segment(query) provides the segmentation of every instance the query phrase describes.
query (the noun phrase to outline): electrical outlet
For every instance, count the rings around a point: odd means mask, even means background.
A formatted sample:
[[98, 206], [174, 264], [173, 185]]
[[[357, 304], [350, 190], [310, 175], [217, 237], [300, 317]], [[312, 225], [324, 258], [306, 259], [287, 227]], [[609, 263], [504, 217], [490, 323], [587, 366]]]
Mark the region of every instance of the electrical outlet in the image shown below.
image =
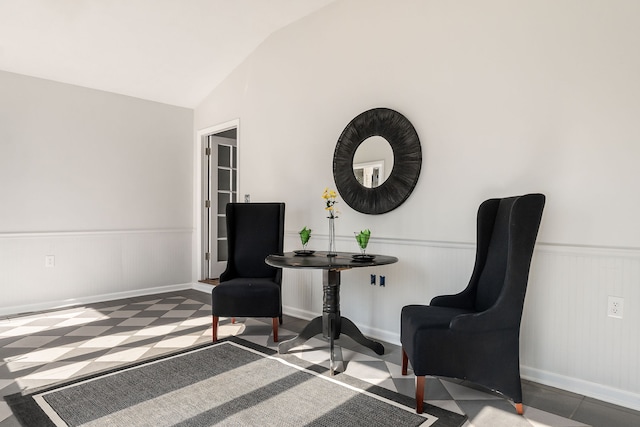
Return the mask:
[[385, 287], [386, 285], [386, 277], [382, 275], [380, 277], [380, 285], [381, 287]]
[[376, 276], [375, 274], [371, 274], [370, 277], [370, 284], [372, 285], [376, 285]]
[[250, 194], [245, 194], [244, 197], [244, 203], [250, 203]]
[[45, 258], [45, 267], [55, 267], [55, 256], [51, 255], [46, 255]]
[[610, 317], [619, 318], [623, 318], [624, 299], [620, 297], [609, 296], [608, 299], [607, 315]]

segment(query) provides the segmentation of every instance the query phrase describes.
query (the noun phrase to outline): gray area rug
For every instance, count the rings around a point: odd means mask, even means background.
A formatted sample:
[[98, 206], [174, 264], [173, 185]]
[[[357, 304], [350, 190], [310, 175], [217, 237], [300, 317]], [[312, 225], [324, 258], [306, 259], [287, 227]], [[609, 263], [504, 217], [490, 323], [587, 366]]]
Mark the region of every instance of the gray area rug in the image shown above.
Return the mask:
[[26, 426], [210, 426], [214, 425], [243, 426], [415, 426], [460, 427], [467, 418], [427, 404], [427, 413], [418, 416], [413, 409], [413, 399], [343, 374], [329, 377], [325, 368], [308, 363], [294, 356], [276, 354], [271, 350], [237, 338], [226, 340], [114, 371], [77, 380], [26, 395], [16, 394], [5, 398], [21, 423]]

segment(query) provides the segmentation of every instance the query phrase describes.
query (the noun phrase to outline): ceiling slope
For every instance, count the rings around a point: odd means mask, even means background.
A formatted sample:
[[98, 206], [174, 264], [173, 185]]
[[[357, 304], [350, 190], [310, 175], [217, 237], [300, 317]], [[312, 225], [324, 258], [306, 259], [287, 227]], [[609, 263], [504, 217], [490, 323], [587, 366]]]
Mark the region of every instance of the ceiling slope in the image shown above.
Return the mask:
[[193, 109], [257, 47], [272, 33], [314, 12], [335, 0], [73, 0], [1, 0], [0, 5], [0, 70], [42, 78], [116, 93]]

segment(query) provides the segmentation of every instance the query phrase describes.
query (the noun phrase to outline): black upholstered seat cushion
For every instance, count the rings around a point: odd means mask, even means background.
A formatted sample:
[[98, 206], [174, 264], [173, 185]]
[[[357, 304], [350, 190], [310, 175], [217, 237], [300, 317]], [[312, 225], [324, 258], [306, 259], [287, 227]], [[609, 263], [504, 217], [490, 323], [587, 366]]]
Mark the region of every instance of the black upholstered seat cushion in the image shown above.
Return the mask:
[[280, 316], [280, 286], [268, 278], [255, 278], [251, 279], [241, 278], [236, 278], [220, 284], [215, 287], [215, 293], [212, 293], [212, 311], [216, 316], [231, 317], [276, 317]]
[[282, 316], [281, 292], [282, 270], [265, 264], [265, 258], [271, 254], [281, 254], [283, 250], [285, 203], [229, 203], [226, 208], [228, 259], [226, 270], [220, 275], [220, 284], [212, 289], [212, 315], [220, 317], [269, 317], [273, 318]]

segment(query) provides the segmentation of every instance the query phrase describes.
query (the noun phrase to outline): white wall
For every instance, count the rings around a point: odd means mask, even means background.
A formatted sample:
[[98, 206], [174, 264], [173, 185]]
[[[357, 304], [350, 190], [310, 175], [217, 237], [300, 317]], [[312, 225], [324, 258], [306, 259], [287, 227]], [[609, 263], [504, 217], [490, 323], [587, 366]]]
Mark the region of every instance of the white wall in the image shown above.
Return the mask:
[[[240, 194], [250, 193], [253, 201], [283, 200], [287, 203], [288, 250], [297, 248], [297, 231], [307, 224], [316, 233], [309, 244], [323, 250], [326, 245], [326, 223], [321, 196], [324, 187], [333, 185], [331, 164], [335, 143], [345, 125], [358, 114], [373, 107], [393, 107], [414, 124], [423, 144], [423, 172], [412, 196], [398, 209], [380, 216], [366, 216], [340, 203], [341, 214], [337, 224], [338, 248], [356, 250], [351, 232], [366, 228], [372, 229], [371, 251], [398, 255], [400, 262], [377, 272], [389, 276], [386, 290], [368, 286], [368, 271], [347, 271], [343, 276], [342, 311], [372, 335], [397, 341], [400, 309], [405, 303], [428, 302], [433, 295], [462, 289], [472, 266], [476, 208], [485, 198], [543, 191], [548, 197], [532, 272], [522, 331], [522, 371], [530, 378], [640, 409], [640, 373], [636, 361], [640, 346], [639, 233], [640, 204], [635, 183], [640, 182], [640, 128], [636, 123], [640, 113], [640, 53], [636, 46], [640, 31], [635, 19], [640, 13], [640, 3], [632, 0], [553, 1], [549, 0], [425, 1], [341, 0], [271, 36], [195, 110], [195, 130], [240, 118]], [[285, 275], [285, 305], [290, 313], [312, 317], [321, 307], [319, 273], [288, 271]], [[625, 297], [625, 319], [606, 318], [607, 295]]]
[[[145, 289], [191, 282], [191, 264], [193, 185], [193, 110], [186, 109], [0, 71], [0, 259], [0, 313], [14, 313], [60, 303], [140, 292]], [[44, 255], [55, 255], [56, 266], [45, 268]]]

